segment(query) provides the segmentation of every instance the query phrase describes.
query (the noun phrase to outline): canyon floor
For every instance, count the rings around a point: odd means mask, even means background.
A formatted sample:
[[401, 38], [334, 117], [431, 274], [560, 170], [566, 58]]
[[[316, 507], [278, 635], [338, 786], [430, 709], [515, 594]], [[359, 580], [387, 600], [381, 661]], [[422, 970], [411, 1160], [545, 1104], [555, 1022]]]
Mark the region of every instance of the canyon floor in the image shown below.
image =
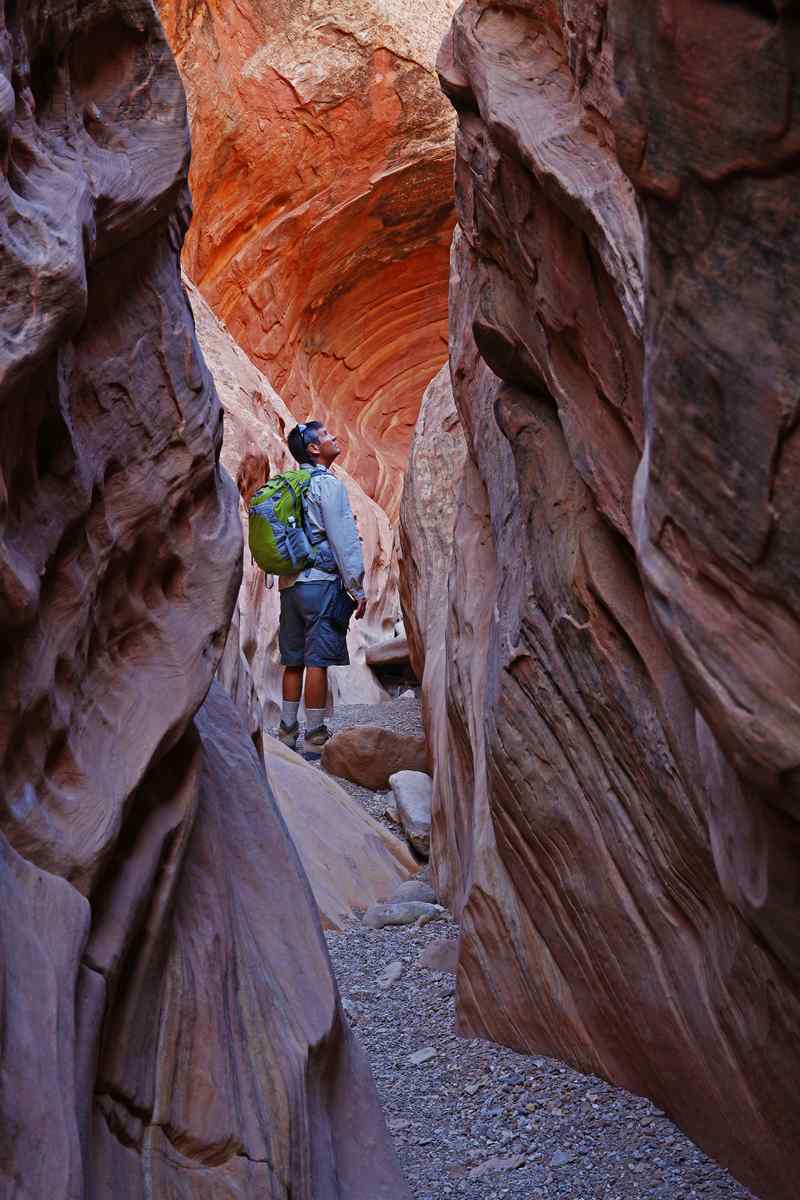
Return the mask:
[[[395, 1146], [416, 1200], [438, 1200], [450, 1196], [478, 1200], [506, 1197], [512, 1200], [596, 1200], [753, 1200], [752, 1196], [712, 1162], [650, 1102], [549, 1059], [523, 1057], [489, 1043], [461, 1038], [455, 1033], [454, 978], [417, 967], [420, 954], [433, 940], [457, 937], [457, 925], [451, 920], [418, 929], [410, 927], [373, 930], [357, 923], [342, 933], [327, 933], [327, 941], [348, 1016], [370, 1060]], [[381, 724], [405, 733], [422, 731], [418, 701], [397, 699], [376, 707], [344, 706], [328, 722], [335, 729], [361, 724]], [[343, 786], [382, 822], [386, 796], [343, 782]], [[402, 963], [403, 972], [397, 982], [385, 990], [377, 982], [390, 963]], [[417, 1066], [411, 1057], [424, 1049], [430, 1054]]]

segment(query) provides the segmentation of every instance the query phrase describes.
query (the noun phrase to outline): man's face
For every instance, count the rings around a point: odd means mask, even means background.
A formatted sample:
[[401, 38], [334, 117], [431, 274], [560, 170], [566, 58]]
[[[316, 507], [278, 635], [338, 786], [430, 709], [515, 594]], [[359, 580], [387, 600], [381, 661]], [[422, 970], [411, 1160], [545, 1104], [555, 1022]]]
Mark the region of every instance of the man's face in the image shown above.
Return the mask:
[[341, 452], [335, 435], [324, 427], [316, 431], [314, 441], [310, 443], [309, 450], [313, 447], [318, 448], [318, 454], [314, 454], [315, 460], [326, 466], [333, 462]]

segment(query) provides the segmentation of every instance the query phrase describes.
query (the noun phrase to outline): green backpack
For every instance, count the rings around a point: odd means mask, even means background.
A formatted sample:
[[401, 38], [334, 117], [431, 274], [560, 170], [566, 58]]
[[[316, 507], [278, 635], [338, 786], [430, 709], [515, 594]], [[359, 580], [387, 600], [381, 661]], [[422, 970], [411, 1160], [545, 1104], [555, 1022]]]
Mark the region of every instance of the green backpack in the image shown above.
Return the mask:
[[304, 500], [312, 479], [317, 474], [326, 472], [324, 467], [310, 469], [304, 468], [286, 471], [272, 478], [252, 497], [249, 508], [248, 542], [251, 554], [259, 567], [267, 574], [280, 575], [294, 574], [312, 565], [316, 557], [317, 547], [311, 543], [305, 529]]

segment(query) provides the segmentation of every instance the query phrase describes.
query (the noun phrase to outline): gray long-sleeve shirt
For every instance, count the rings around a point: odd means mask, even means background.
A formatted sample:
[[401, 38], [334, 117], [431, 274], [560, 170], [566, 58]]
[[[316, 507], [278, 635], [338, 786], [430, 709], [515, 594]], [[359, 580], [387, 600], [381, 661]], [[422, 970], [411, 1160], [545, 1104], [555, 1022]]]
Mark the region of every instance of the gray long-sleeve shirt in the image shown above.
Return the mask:
[[[314, 474], [305, 499], [306, 529], [313, 543], [323, 533], [328, 541], [320, 544], [318, 555], [325, 564], [326, 570], [314, 565], [295, 575], [281, 577], [279, 586], [283, 588], [292, 586], [297, 582], [331, 581], [340, 576], [348, 592], [357, 600], [363, 597], [364, 564], [361, 544], [345, 485], [329, 472]], [[336, 569], [327, 569], [327, 548], [334, 559]]]

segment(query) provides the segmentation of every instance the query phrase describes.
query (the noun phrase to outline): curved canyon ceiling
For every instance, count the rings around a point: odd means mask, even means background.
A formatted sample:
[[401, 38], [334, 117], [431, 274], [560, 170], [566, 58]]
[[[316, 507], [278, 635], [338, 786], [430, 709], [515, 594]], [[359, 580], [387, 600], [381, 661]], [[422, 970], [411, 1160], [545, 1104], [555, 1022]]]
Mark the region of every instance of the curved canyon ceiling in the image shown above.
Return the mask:
[[216, 0], [160, 0], [160, 12], [186, 87], [193, 138], [192, 186], [195, 214], [184, 252], [185, 267], [220, 318], [300, 419], [316, 416], [334, 425], [345, 447], [342, 463], [392, 516], [396, 515], [407, 453], [423, 390], [447, 358], [447, 300], [450, 240], [454, 222], [452, 183], [454, 117], [440, 91], [434, 68], [436, 51], [459, 0], [433, 0], [422, 7], [407, 0], [342, 0], [336, 3], [245, 0], [233, 6]]

